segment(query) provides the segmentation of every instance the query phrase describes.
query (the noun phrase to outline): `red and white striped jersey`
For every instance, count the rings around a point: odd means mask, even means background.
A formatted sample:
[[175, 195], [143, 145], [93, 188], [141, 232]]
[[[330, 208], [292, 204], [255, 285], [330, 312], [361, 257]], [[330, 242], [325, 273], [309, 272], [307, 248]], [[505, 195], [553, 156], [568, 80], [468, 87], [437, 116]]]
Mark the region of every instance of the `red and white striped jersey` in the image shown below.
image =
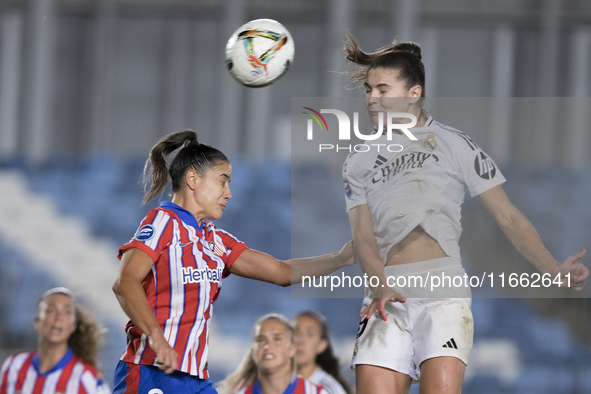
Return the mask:
[[[212, 313], [212, 305], [221, 290], [221, 280], [229, 275], [229, 268], [247, 247], [230, 234], [215, 227], [212, 222], [206, 222], [201, 227], [191, 213], [170, 202], [163, 202], [159, 208], [149, 211], [132, 240], [119, 249], [119, 258], [129, 248], [137, 248], [148, 254], [154, 262], [151, 272], [145, 277], [142, 283], [147, 299], [162, 330], [166, 339], [178, 355], [178, 370], [203, 379], [208, 379], [207, 362], [209, 329]], [[120, 360], [131, 363], [145, 365], [155, 365], [155, 352], [150, 348], [147, 336], [129, 320], [126, 329], [129, 343]]]
[[[290, 384], [286, 389], [283, 394], [328, 394], [326, 390], [324, 390], [322, 386], [318, 386], [311, 382], [300, 377], [296, 377]], [[249, 386], [240, 390], [235, 394], [263, 394], [260, 386], [260, 382], [256, 380], [256, 382]]]
[[108, 386], [99, 378], [95, 368], [86, 364], [74, 355], [73, 350], [69, 349], [64, 356], [55, 366], [45, 373], [41, 373], [39, 369], [39, 359], [36, 351], [15, 354], [5, 361], [0, 372], [0, 394], [44, 394], [48, 393], [55, 394], [106, 394], [110, 393]]

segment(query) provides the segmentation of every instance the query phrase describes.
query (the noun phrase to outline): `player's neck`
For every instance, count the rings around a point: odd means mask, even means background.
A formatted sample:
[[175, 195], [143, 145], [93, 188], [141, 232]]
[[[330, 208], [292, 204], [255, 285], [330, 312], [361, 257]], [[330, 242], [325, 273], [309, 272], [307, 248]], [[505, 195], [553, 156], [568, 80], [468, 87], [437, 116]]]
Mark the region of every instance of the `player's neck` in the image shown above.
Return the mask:
[[39, 368], [41, 373], [44, 373], [48, 371], [52, 368], [64, 357], [68, 350], [67, 343], [59, 344], [44, 343], [40, 343], [37, 352], [39, 360]]
[[260, 373], [259, 379], [261, 390], [263, 394], [283, 394], [291, 382], [292, 378], [291, 373], [284, 371], [278, 371], [276, 372], [264, 373]]
[[199, 215], [199, 210], [195, 203], [189, 198], [179, 193], [175, 193], [171, 202], [192, 213], [196, 220], [201, 225], [203, 219], [203, 215]]
[[316, 371], [317, 367], [316, 363], [312, 361], [312, 362], [303, 365], [298, 368], [298, 374], [305, 379], [309, 379], [315, 371]]

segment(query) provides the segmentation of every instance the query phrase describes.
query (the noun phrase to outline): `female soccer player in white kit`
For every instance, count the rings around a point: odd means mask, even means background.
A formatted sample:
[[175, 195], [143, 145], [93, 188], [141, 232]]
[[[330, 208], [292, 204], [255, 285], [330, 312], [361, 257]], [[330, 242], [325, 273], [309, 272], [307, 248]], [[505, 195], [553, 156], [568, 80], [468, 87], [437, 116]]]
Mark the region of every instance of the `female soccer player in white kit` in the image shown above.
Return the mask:
[[[347, 59], [360, 66], [351, 76], [365, 85], [365, 106], [374, 125], [386, 124], [385, 113], [390, 112], [405, 112], [415, 116], [418, 124], [410, 130], [418, 140], [413, 142], [405, 135], [394, 133], [391, 142], [384, 135], [371, 143], [400, 144], [403, 151], [391, 152], [387, 150], [351, 153], [344, 164], [343, 171], [347, 207], [358, 260], [365, 274], [379, 278], [379, 283], [366, 292], [352, 364], [356, 367], [357, 394], [408, 393], [412, 381], [420, 379], [420, 394], [460, 393], [467, 359], [472, 346], [473, 323], [469, 288], [450, 289], [445, 298], [424, 298], [426, 293], [411, 289], [398, 292], [387, 285], [386, 277], [405, 275], [463, 275], [458, 244], [461, 231], [460, 210], [466, 188], [481, 201], [519, 252], [541, 272], [555, 275], [570, 273], [576, 289], [581, 290], [588, 275], [588, 269], [580, 263], [584, 250], [568, 258], [560, 265], [543, 245], [533, 225], [511, 204], [501, 186], [505, 179], [491, 159], [466, 135], [429, 117], [422, 108], [425, 92], [425, 76], [420, 47], [413, 43], [395, 43], [372, 53], [362, 52], [353, 36], [348, 35], [345, 49]], [[407, 118], [395, 123], [406, 123]]]

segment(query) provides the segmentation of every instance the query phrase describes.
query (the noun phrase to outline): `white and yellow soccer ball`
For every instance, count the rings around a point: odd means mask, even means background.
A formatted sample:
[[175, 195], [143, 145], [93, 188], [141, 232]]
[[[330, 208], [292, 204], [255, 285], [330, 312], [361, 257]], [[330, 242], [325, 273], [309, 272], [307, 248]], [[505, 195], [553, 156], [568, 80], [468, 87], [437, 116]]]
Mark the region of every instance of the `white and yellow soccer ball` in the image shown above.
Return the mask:
[[294, 42], [288, 30], [279, 22], [269, 19], [257, 19], [244, 24], [232, 34], [226, 46], [226, 59], [227, 69], [235, 80], [247, 87], [265, 87], [275, 82], [284, 75], [294, 60]]

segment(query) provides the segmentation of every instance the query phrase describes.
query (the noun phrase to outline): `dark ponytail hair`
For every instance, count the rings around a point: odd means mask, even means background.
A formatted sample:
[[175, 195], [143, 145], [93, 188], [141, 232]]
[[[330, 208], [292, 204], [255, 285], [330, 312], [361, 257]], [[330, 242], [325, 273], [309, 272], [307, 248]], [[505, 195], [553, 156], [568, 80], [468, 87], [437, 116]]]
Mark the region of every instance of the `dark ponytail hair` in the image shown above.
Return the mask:
[[[213, 168], [221, 162], [229, 162], [226, 156], [219, 150], [210, 146], [198, 142], [197, 135], [193, 130], [186, 129], [165, 136], [158, 141], [151, 149], [144, 168], [144, 182], [145, 190], [150, 183], [150, 187], [143, 199], [143, 204], [155, 197], [165, 188], [169, 175], [172, 181], [172, 191], [176, 192], [180, 190], [182, 179], [188, 169], [194, 169], [200, 176], [204, 175], [208, 169]], [[166, 161], [167, 156], [180, 148], [169, 167]]]
[[418, 44], [411, 42], [398, 43], [395, 41], [391, 44], [371, 53], [362, 51], [355, 37], [349, 32], [347, 32], [344, 48], [346, 59], [358, 65], [358, 67], [355, 71], [348, 73], [349, 77], [358, 82], [364, 82], [370, 70], [378, 68], [392, 69], [399, 71], [399, 79], [406, 82], [406, 88], [409, 89], [417, 84], [422, 87], [421, 97], [425, 98], [425, 73], [424, 66], [422, 62], [421, 49]]
[[328, 327], [324, 317], [312, 311], [302, 311], [294, 318], [294, 326], [297, 319], [303, 317], [308, 317], [314, 319], [319, 325], [321, 329], [321, 340], [325, 340], [327, 343], [326, 349], [321, 353], [316, 356], [315, 362], [320, 368], [336, 379], [346, 392], [348, 394], [353, 394], [353, 390], [344, 377], [341, 375], [339, 362], [333, 352], [329, 337]]

